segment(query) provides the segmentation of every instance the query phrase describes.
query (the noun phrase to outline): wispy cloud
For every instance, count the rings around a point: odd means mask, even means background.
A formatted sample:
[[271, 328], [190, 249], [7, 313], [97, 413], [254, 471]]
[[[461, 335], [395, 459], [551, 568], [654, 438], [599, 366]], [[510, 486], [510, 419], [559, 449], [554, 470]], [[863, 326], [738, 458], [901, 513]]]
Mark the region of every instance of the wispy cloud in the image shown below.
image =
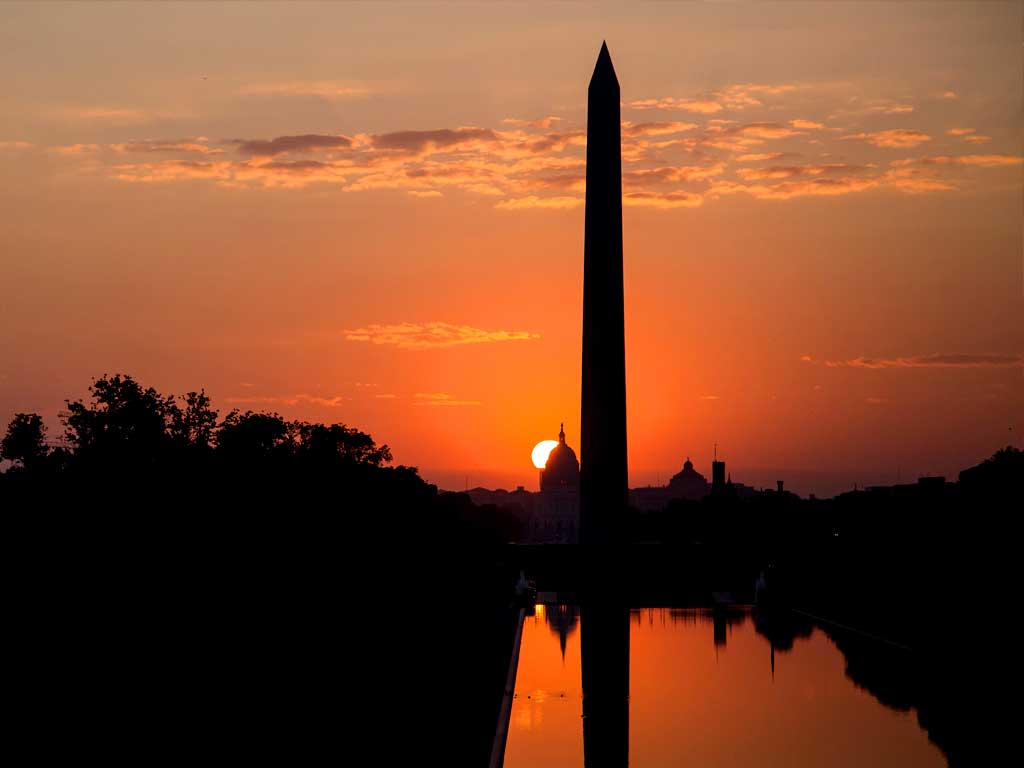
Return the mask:
[[107, 123], [113, 125], [130, 125], [151, 122], [164, 118], [181, 116], [154, 112], [146, 109], [135, 107], [109, 106], [82, 106], [70, 105], [47, 110], [46, 114], [55, 119], [69, 121], [76, 121], [96, 123]]
[[0, 141], [0, 150], [18, 150], [31, 148], [33, 144], [27, 141]]
[[684, 98], [664, 97], [656, 99], [644, 99], [631, 101], [629, 106], [635, 109], [652, 109], [679, 110], [702, 114], [713, 114], [726, 108], [715, 99], [705, 98]]
[[475, 400], [462, 400], [456, 399], [453, 395], [446, 393], [416, 393], [414, 396], [414, 404], [428, 406], [452, 407], [479, 406], [482, 402]]
[[540, 197], [532, 195], [524, 197], [502, 200], [496, 204], [495, 208], [503, 210], [516, 210], [534, 208], [561, 209], [575, 208], [585, 201], [581, 198], [564, 196], [552, 197]]
[[212, 146], [208, 138], [202, 136], [194, 138], [174, 139], [147, 139], [116, 143], [82, 143], [49, 147], [50, 151], [66, 155], [80, 155], [106, 153], [111, 154], [147, 154], [220, 155], [224, 153], [223, 149]]
[[986, 167], [1004, 167], [1024, 164], [1024, 157], [1020, 156], [1000, 154], [993, 154], [981, 155], [973, 154], [971, 155], [949, 156], [926, 156], [915, 158], [910, 158], [894, 161], [890, 164], [897, 167], [916, 166], [947, 166], [956, 165]]
[[890, 104], [888, 105], [881, 105], [873, 106], [868, 108], [868, 112], [875, 112], [887, 115], [902, 114], [908, 114], [914, 112], [914, 108], [912, 105], [904, 104]]
[[956, 162], [962, 165], [989, 167], [1014, 166], [1024, 164], [1024, 157], [1018, 156], [999, 154], [989, 154], [987, 155], [966, 155], [955, 158]]
[[223, 398], [226, 403], [234, 405], [284, 405], [293, 406], [303, 403], [320, 406], [331, 407], [339, 407], [349, 399], [342, 395], [327, 397], [306, 394], [301, 394], [278, 396], [235, 396]]
[[647, 207], [665, 209], [695, 207], [703, 205], [703, 195], [681, 191], [664, 193], [652, 192], [626, 192], [623, 197], [623, 205], [634, 207]]
[[48, 151], [64, 155], [80, 155], [98, 152], [108, 148], [108, 145], [93, 143], [77, 143], [69, 145], [52, 146], [48, 148]]
[[112, 150], [121, 152], [138, 153], [187, 153], [210, 154], [222, 154], [224, 150], [209, 146], [209, 140], [205, 137], [199, 137], [194, 139], [187, 139], [165, 140], [151, 139], [107, 145]]
[[622, 135], [632, 137], [670, 135], [693, 130], [699, 127], [694, 123], [673, 121], [669, 122], [660, 122], [632, 123], [626, 120], [622, 125]]
[[896, 171], [888, 171], [883, 177], [885, 185], [894, 187], [904, 192], [913, 194], [933, 192], [954, 191], [959, 188], [948, 181], [927, 176], [918, 175], [913, 171]]
[[891, 129], [877, 132], [853, 134], [841, 137], [845, 140], [861, 140], [881, 148], [912, 148], [932, 140], [930, 136], [920, 131], [908, 129]]
[[723, 162], [708, 166], [682, 166], [678, 167], [668, 166], [623, 172], [623, 185], [630, 186], [677, 182], [702, 181], [722, 175], [727, 168]]
[[722, 195], [744, 193], [760, 199], [771, 200], [786, 200], [808, 196], [822, 196], [829, 197], [849, 194], [879, 187], [878, 180], [871, 178], [849, 177], [837, 178], [813, 178], [805, 180], [789, 181], [771, 185], [756, 184], [746, 185], [730, 182], [717, 183], [708, 190], [707, 195], [715, 198]]
[[[876, 121], [879, 114], [909, 114], [913, 106], [892, 100], [848, 96], [849, 84], [770, 84], [740, 83], [704, 93], [634, 101], [636, 109], [675, 109], [691, 113], [688, 120], [623, 121], [622, 130], [624, 205], [667, 210], [693, 208], [737, 193], [775, 201], [840, 196], [878, 188], [916, 194], [957, 191], [968, 167], [1016, 166], [1020, 159], [1011, 155], [990, 154], [921, 158], [906, 157], [933, 137], [911, 127], [876, 131], [859, 127], [861, 117]], [[144, 183], [202, 182], [230, 189], [301, 189], [314, 185], [331, 185], [340, 193], [392, 192], [416, 198], [458, 200], [462, 195], [490, 197], [495, 208], [508, 212], [550, 211], [552, 216], [584, 205], [586, 134], [585, 127], [551, 115], [533, 119], [506, 117], [497, 127], [463, 126], [344, 135], [315, 133], [222, 140], [141, 138], [116, 144], [74, 144], [50, 149], [90, 173], [101, 173], [121, 181]], [[245, 85], [245, 94], [357, 95], [358, 84], [322, 81]], [[972, 128], [952, 128], [943, 136], [978, 144], [990, 140]], [[852, 142], [860, 142], [856, 162], [840, 162]], [[844, 115], [843, 130], [828, 127], [837, 113]], [[871, 158], [884, 154], [901, 159], [887, 165]], [[826, 103], [842, 107], [825, 119]]]
[[726, 110], [740, 110], [751, 107], [762, 106], [764, 97], [781, 95], [797, 89], [800, 86], [789, 84], [777, 85], [755, 84], [731, 84], [719, 90], [688, 97], [666, 97], [635, 100], [628, 104], [632, 109], [654, 109], [684, 111], [699, 114], [713, 114]]
[[368, 342], [373, 344], [394, 346], [400, 349], [420, 350], [453, 347], [461, 345], [528, 340], [540, 338], [539, 334], [527, 331], [485, 330], [466, 325], [459, 325], [443, 322], [426, 322], [428, 323], [373, 324], [360, 328], [344, 331], [346, 340], [360, 342]]
[[725, 133], [738, 133], [748, 136], [764, 139], [779, 139], [797, 135], [796, 131], [779, 123], [763, 122], [751, 123], [731, 129], [725, 129]]
[[243, 86], [238, 92], [243, 95], [254, 96], [307, 96], [316, 97], [328, 100], [335, 100], [366, 96], [370, 94], [370, 90], [362, 86], [355, 86], [348, 83], [335, 81], [289, 81], [273, 83], [260, 83]]
[[78, 144], [57, 148], [72, 153], [110, 151], [108, 152], [145, 154], [150, 153], [160, 154], [165, 153], [198, 154], [216, 155], [225, 153], [223, 149], [211, 146], [209, 138], [200, 136], [195, 138], [173, 139], [148, 139], [117, 143], [103, 144]]
[[874, 118], [880, 115], [908, 115], [915, 112], [915, 106], [885, 98], [862, 98], [859, 93], [848, 97], [842, 104], [837, 106], [829, 117], [830, 120], [857, 120], [865, 117]]
[[782, 159], [788, 157], [796, 157], [800, 156], [794, 153], [774, 152], [768, 153], [754, 153], [742, 154], [736, 157], [737, 162], [757, 162]]
[[498, 133], [490, 129], [474, 127], [461, 127], [453, 129], [402, 131], [371, 135], [359, 139], [368, 139], [374, 149], [421, 153], [460, 148], [468, 149], [475, 146], [484, 145], [501, 141]]
[[231, 143], [236, 144], [242, 153], [259, 156], [274, 156], [286, 153], [304, 153], [327, 149], [331, 150], [344, 149], [352, 146], [352, 138], [340, 135], [305, 134], [307, 135], [282, 136], [269, 140], [245, 139], [234, 139]]
[[978, 134], [975, 128], [964, 127], [966, 128], [954, 128], [947, 130], [946, 134], [957, 137], [966, 142], [978, 144], [982, 143], [986, 143], [991, 140], [990, 136]]
[[789, 166], [773, 166], [757, 168], [739, 168], [736, 174], [745, 180], [761, 180], [801, 178], [828, 175], [839, 175], [860, 174], [872, 171], [872, 166], [859, 166], [842, 163], [834, 163], [830, 164]]
[[531, 120], [526, 120], [514, 118], [505, 118], [502, 122], [506, 124], [517, 125], [546, 130], [551, 128], [556, 122], [560, 122], [562, 118], [554, 116], [547, 116], [549, 117]]
[[1024, 356], [1018, 355], [983, 354], [931, 354], [893, 358], [872, 358], [860, 357], [848, 360], [836, 361], [826, 361], [825, 366], [832, 368], [847, 367], [852, 368], [875, 369], [942, 368], [1008, 368], [1024, 366]]

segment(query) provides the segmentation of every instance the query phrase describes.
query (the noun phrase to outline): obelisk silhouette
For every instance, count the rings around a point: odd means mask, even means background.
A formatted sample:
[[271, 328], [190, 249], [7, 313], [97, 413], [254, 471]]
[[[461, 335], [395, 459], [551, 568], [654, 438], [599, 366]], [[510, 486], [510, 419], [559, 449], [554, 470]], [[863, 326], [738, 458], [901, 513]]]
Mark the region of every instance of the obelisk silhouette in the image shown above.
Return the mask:
[[618, 538], [616, 534], [628, 504], [623, 286], [620, 89], [607, 46], [603, 42], [588, 89], [587, 145], [583, 321], [580, 507], [580, 541], [588, 545], [607, 545]]

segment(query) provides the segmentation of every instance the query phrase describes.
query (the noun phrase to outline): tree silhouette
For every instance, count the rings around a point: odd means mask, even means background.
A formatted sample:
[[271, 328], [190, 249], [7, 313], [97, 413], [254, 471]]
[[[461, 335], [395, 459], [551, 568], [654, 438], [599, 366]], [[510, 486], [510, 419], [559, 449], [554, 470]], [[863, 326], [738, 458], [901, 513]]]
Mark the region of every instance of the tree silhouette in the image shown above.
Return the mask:
[[217, 453], [229, 462], [256, 462], [287, 458], [292, 454], [294, 446], [294, 431], [287, 422], [277, 413], [260, 413], [249, 411], [242, 413], [233, 409], [224, 419], [217, 431]]
[[66, 438], [73, 447], [77, 461], [129, 466], [154, 463], [167, 454], [171, 441], [169, 429], [179, 411], [172, 396], [163, 396], [152, 388], [144, 388], [129, 375], [115, 374], [97, 379], [90, 388], [91, 402], [67, 401], [67, 411], [62, 415]]
[[5, 437], [0, 442], [0, 458], [9, 460], [18, 464], [26, 470], [31, 470], [40, 464], [47, 456], [49, 451], [45, 443], [45, 427], [41, 417], [37, 414], [17, 413], [9, 424]]
[[299, 443], [297, 447], [299, 453], [315, 461], [329, 461], [337, 458], [356, 464], [365, 464], [377, 467], [391, 462], [392, 455], [387, 445], [377, 446], [371, 436], [356, 429], [340, 424], [325, 425], [321, 424], [299, 424], [297, 428]]
[[212, 450], [216, 432], [218, 411], [211, 409], [211, 401], [204, 389], [197, 392], [189, 392], [182, 399], [185, 408], [175, 407], [170, 414], [170, 437], [177, 446], [198, 451], [207, 451]]

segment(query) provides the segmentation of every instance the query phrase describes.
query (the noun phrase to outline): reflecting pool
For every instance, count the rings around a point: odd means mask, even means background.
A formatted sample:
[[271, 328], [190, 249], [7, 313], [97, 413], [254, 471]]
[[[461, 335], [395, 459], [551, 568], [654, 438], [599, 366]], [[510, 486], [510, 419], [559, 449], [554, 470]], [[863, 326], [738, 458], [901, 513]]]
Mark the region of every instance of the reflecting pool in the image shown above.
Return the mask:
[[[663, 609], [618, 610], [568, 605], [540, 605], [525, 621], [504, 763], [507, 768], [584, 765], [585, 749], [588, 765], [626, 765], [653, 768], [663, 766], [945, 766], [947, 761], [920, 726], [915, 710], [889, 707], [846, 674], [850, 660], [827, 632], [810, 622], [779, 621], [747, 610]], [[894, 669], [907, 649], [891, 648], [884, 652], [895, 657]], [[584, 684], [590, 694], [585, 712], [583, 694]], [[587, 615], [592, 616], [591, 634], [586, 629]]]

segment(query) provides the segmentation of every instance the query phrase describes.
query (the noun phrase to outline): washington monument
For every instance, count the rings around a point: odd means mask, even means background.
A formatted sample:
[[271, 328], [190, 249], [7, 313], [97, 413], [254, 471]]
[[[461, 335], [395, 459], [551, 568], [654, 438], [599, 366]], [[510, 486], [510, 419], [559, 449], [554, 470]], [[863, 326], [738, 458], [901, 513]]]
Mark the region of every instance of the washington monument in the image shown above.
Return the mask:
[[607, 46], [603, 42], [589, 86], [588, 95], [583, 324], [580, 507], [580, 539], [583, 544], [603, 545], [613, 541], [628, 504], [624, 330], [620, 90]]

